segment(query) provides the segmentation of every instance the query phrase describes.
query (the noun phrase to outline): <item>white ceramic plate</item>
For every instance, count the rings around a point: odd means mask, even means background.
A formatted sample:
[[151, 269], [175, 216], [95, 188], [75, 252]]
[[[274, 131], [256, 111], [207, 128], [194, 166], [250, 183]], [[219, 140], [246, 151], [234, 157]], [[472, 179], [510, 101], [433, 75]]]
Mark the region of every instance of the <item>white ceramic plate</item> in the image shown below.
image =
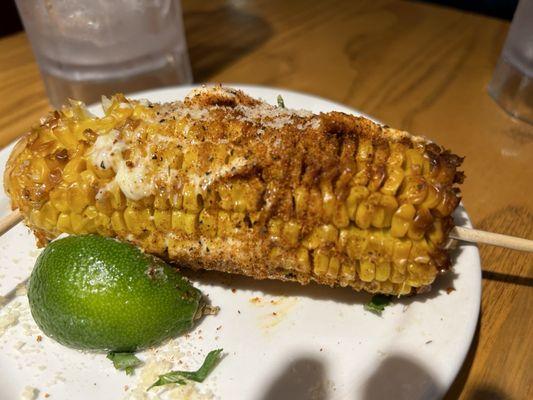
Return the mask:
[[[481, 288], [480, 261], [477, 247], [465, 245], [456, 250], [454, 270], [439, 278], [431, 293], [397, 301], [379, 317], [364, 310], [363, 306], [372, 296], [343, 289], [272, 282], [209, 274], [194, 278], [195, 284], [221, 309], [219, 315], [207, 317], [188, 337], [178, 338], [158, 351], [147, 351], [139, 356], [146, 360], [156, 357], [169, 359], [176, 347], [182, 354], [182, 368], [195, 368], [207, 352], [216, 348], [223, 348], [226, 356], [210, 377], [197, 388], [215, 393], [215, 398], [267, 400], [300, 399], [432, 399], [441, 397], [448, 389], [462, 364], [473, 336], [479, 312]], [[39, 399], [47, 392], [51, 399], [120, 399], [131, 393], [142, 371], [132, 378], [114, 369], [104, 355], [86, 354], [63, 347], [45, 337], [37, 342], [39, 333], [29, 314], [25, 297], [18, 296], [0, 310], [0, 316], [18, 307], [19, 323], [8, 329], [0, 339], [0, 399], [17, 399], [27, 384], [40, 390]], [[23, 225], [19, 225], [0, 238], [0, 296], [12, 292], [16, 285], [28, 277], [37, 254], [34, 238]], [[281, 93], [287, 107], [308, 109], [315, 112], [337, 110], [360, 114], [356, 111], [324, 99], [279, 89], [235, 85], [275, 105], [277, 95]], [[135, 96], [157, 101], [181, 100], [191, 88], [178, 87], [145, 92]], [[8, 199], [0, 192], [0, 217], [8, 213]], [[470, 222], [465, 211], [461, 208], [456, 215], [462, 224], [469, 226]], [[11, 146], [0, 153], [0, 174], [3, 170]], [[453, 286], [455, 290], [447, 295], [446, 289]], [[168, 396], [168, 388], [159, 395]]]

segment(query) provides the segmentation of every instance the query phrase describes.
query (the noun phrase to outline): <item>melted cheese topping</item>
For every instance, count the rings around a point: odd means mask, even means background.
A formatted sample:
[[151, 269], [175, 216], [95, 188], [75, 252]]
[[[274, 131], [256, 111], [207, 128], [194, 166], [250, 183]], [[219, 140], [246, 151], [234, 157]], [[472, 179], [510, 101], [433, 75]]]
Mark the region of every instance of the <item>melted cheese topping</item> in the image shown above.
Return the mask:
[[132, 165], [128, 165], [123, 158], [123, 151], [128, 148], [128, 144], [118, 139], [120, 133], [116, 130], [111, 130], [109, 133], [99, 136], [94, 145], [91, 154], [91, 160], [96, 167], [104, 169], [112, 168], [116, 174], [113, 180], [100, 190], [97, 194], [98, 199], [104, 192], [110, 190], [117, 184], [126, 197], [132, 200], [137, 200], [149, 196], [153, 190], [153, 182], [147, 179], [146, 159], [142, 159], [136, 160]]

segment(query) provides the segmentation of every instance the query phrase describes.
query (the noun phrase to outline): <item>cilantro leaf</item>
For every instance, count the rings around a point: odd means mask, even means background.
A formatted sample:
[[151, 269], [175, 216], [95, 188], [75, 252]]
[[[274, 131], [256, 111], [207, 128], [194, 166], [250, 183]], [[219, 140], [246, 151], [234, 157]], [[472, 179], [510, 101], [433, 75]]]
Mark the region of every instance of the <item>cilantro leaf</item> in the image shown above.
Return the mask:
[[387, 305], [388, 306], [391, 302], [391, 296], [389, 296], [381, 294], [377, 294], [372, 297], [371, 301], [364, 306], [365, 310], [372, 312], [378, 315], [381, 315]]
[[286, 108], [284, 102], [284, 101], [281, 95], [278, 95], [277, 98], [277, 103], [278, 107], [282, 108]]
[[122, 353], [110, 352], [106, 357], [113, 362], [114, 367], [118, 370], [122, 370], [126, 372], [126, 374], [131, 375], [136, 367], [142, 364], [142, 361], [136, 357], [133, 353]]
[[194, 382], [203, 382], [220, 360], [220, 355], [223, 349], [217, 349], [209, 352], [200, 368], [195, 371], [173, 371], [159, 376], [158, 380], [151, 385], [147, 390], [149, 390], [154, 387], [174, 383], [181, 385], [187, 384], [185, 379], [196, 381]]

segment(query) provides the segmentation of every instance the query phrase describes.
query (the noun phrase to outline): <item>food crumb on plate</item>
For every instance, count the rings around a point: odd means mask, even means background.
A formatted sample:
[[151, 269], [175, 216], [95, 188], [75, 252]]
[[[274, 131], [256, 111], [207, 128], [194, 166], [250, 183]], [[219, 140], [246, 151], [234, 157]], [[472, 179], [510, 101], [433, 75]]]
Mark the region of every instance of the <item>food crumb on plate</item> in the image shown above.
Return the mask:
[[173, 369], [173, 363], [167, 360], [162, 360], [155, 357], [151, 357], [146, 362], [143, 367], [139, 369], [138, 379], [135, 387], [130, 388], [126, 385], [123, 390], [128, 391], [123, 400], [143, 400], [156, 399], [179, 400], [212, 400], [214, 397], [213, 393], [205, 389], [200, 391], [197, 384], [193, 382], [188, 382], [184, 385], [178, 385], [172, 384], [153, 388], [147, 392], [147, 390], [158, 378], [162, 374], [169, 372]]
[[0, 337], [10, 328], [18, 324], [20, 315], [20, 308], [21, 304], [17, 301], [5, 307], [4, 311], [0, 317]]
[[20, 400], [36, 400], [39, 394], [39, 390], [35, 388], [30, 386], [26, 386], [21, 393], [20, 398]]

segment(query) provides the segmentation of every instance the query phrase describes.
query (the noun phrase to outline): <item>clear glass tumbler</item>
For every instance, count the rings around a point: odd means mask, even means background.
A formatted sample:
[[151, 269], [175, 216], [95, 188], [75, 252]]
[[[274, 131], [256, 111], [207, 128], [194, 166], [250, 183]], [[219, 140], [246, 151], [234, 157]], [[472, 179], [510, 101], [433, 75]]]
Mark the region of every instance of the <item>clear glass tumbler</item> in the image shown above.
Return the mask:
[[527, 122], [533, 124], [533, 0], [520, 0], [514, 15], [505, 44], [488, 89], [489, 93], [501, 107], [510, 114]]
[[69, 98], [92, 102], [99, 99], [101, 95], [108, 95], [118, 92], [126, 93], [161, 86], [192, 83], [192, 75], [188, 55], [179, 0], [16, 0], [17, 6], [37, 60], [50, 101], [57, 108]]

